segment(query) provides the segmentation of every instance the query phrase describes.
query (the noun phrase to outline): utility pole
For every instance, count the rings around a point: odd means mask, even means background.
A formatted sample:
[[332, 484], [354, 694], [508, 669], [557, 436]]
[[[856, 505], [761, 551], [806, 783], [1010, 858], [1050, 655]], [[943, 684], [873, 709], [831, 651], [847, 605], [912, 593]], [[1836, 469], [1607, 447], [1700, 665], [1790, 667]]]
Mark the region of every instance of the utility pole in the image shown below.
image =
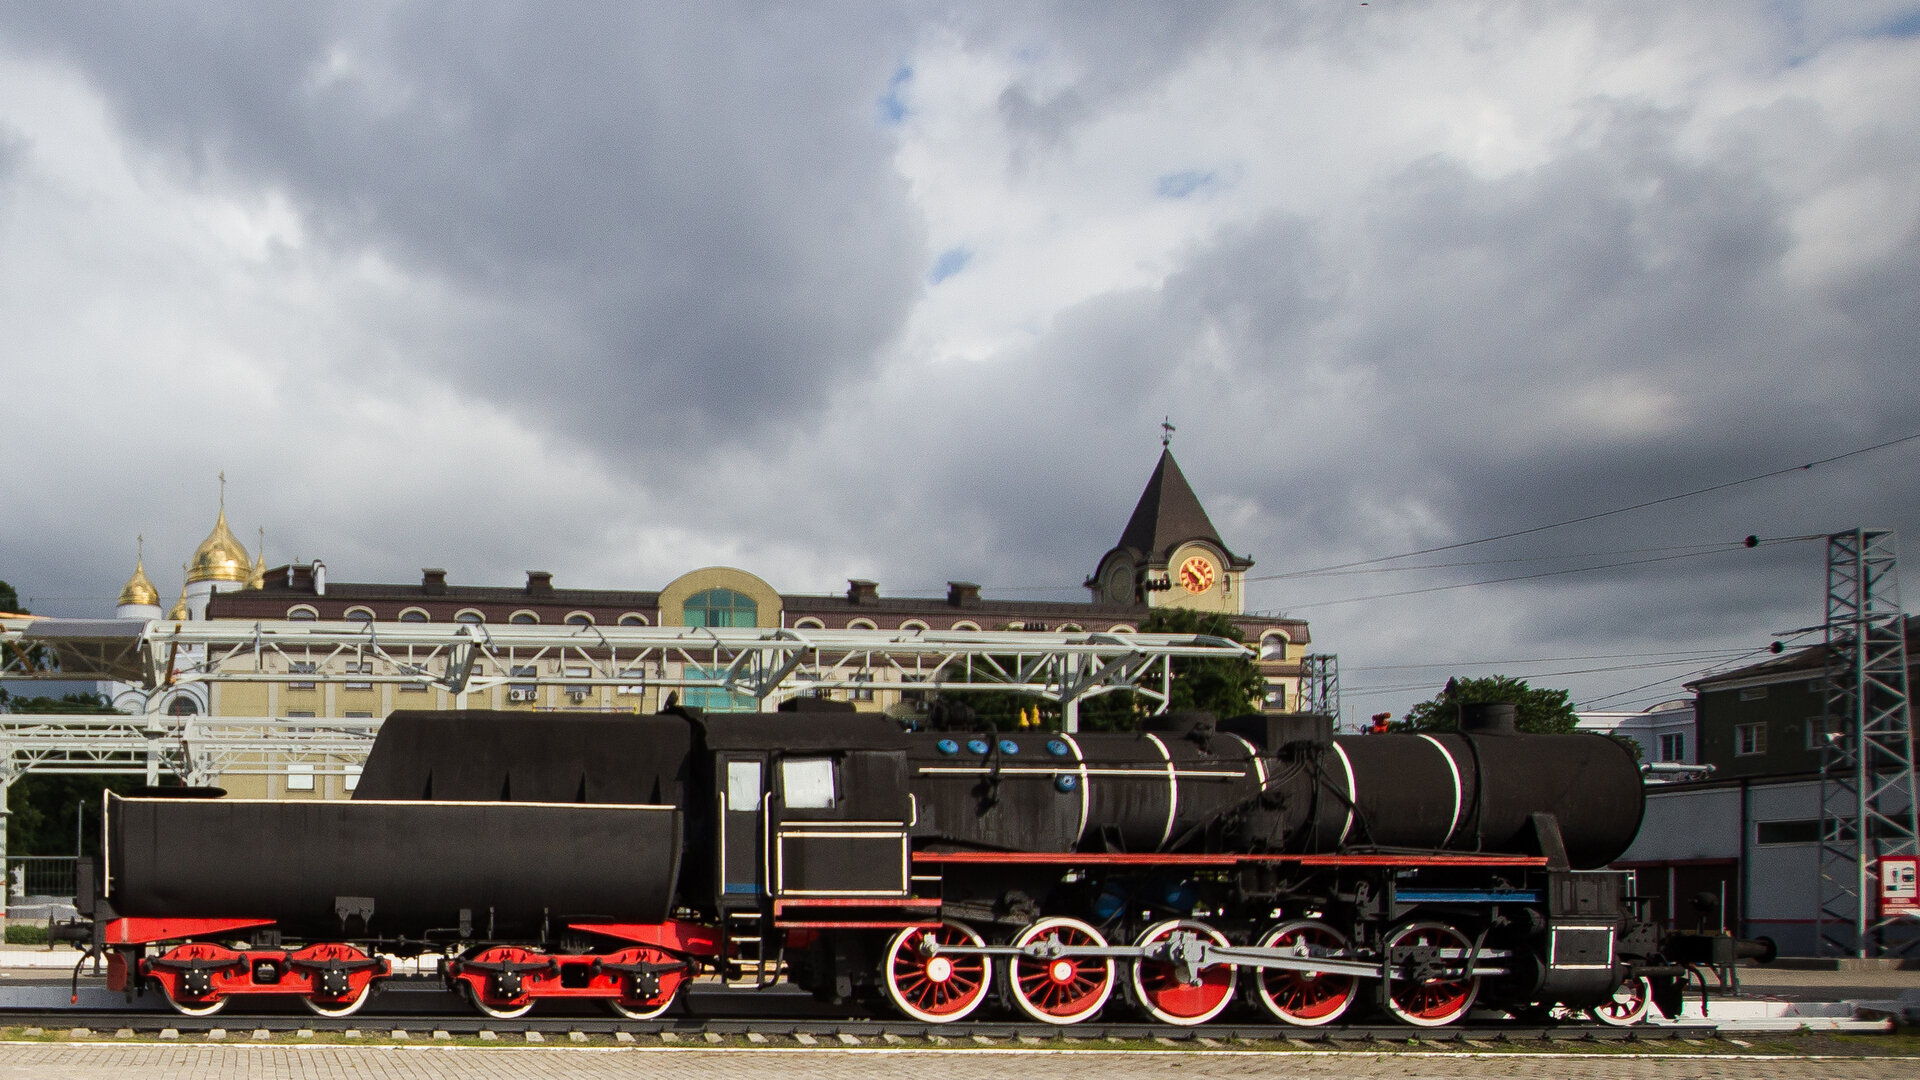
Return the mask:
[[1920, 854], [1920, 828], [1916, 827], [1915, 769], [1909, 697], [1905, 623], [1898, 598], [1896, 540], [1892, 529], [1858, 529], [1829, 536], [1827, 582], [1825, 738], [1822, 745], [1821, 805], [1817, 929], [1818, 947], [1823, 954], [1863, 957], [1884, 950], [1881, 932], [1887, 921], [1873, 909], [1878, 897], [1878, 864], [1881, 857]]

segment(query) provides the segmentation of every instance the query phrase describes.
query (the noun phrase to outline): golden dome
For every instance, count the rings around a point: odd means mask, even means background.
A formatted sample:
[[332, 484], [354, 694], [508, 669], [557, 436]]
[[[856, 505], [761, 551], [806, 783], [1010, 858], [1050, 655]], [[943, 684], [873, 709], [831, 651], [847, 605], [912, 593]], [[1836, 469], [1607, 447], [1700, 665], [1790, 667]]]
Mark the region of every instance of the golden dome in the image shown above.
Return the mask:
[[137, 560], [136, 570], [120, 592], [118, 602], [120, 606], [138, 605], [158, 607], [160, 598], [156, 588], [145, 573], [144, 569], [143, 556]]
[[245, 584], [252, 575], [253, 562], [242, 545], [230, 530], [222, 507], [215, 528], [196, 550], [189, 565], [186, 581], [190, 584], [209, 581], [220, 581]]
[[186, 621], [189, 617], [186, 589], [184, 585], [178, 601], [167, 611], [166, 619], [174, 621]]
[[264, 529], [260, 533], [260, 547], [259, 554], [253, 563], [252, 569], [247, 582], [247, 588], [254, 590], [264, 589], [265, 583], [266, 562], [264, 544]]

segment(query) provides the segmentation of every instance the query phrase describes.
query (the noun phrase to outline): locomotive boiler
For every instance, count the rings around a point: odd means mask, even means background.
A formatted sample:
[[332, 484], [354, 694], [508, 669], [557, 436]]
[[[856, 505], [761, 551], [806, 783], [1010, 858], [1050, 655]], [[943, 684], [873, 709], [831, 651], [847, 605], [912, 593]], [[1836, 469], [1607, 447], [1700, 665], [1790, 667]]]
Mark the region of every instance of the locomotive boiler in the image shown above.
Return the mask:
[[93, 933], [117, 988], [157, 988], [177, 1010], [206, 1013], [247, 995], [295, 996], [324, 1016], [357, 1011], [389, 975], [389, 956], [439, 955], [444, 980], [488, 1016], [516, 1017], [546, 1000], [594, 998], [627, 1019], [659, 1016], [695, 976], [799, 984], [822, 998], [873, 1002], [929, 1024], [958, 1020], [992, 1004], [1037, 1021], [1070, 1025], [1120, 1004], [1162, 1023], [1201, 1024], [1238, 1005], [1288, 1025], [1319, 1026], [1366, 1007], [1419, 1027], [1453, 1022], [1477, 1005], [1526, 1014], [1564, 1005], [1627, 1023], [1673, 1001], [1685, 969], [1670, 962], [1622, 873], [1603, 869], [1633, 841], [1643, 806], [1637, 763], [1612, 739], [1516, 734], [1510, 706], [1473, 708], [1453, 734], [1335, 736], [1326, 717], [1163, 715], [1138, 733], [907, 731], [888, 717], [848, 712], [594, 716], [485, 712], [396, 712], [384, 724], [349, 802], [108, 796], [103, 860], [90, 898]]

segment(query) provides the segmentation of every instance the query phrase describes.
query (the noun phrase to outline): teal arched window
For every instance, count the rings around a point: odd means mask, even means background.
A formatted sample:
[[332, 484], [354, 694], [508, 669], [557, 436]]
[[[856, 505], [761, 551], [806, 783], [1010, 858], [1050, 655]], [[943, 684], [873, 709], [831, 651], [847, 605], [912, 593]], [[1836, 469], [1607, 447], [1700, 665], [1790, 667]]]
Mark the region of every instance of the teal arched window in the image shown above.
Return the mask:
[[694, 594], [683, 605], [683, 624], [692, 627], [752, 627], [757, 625], [757, 603], [751, 598], [736, 591], [724, 588], [713, 588]]

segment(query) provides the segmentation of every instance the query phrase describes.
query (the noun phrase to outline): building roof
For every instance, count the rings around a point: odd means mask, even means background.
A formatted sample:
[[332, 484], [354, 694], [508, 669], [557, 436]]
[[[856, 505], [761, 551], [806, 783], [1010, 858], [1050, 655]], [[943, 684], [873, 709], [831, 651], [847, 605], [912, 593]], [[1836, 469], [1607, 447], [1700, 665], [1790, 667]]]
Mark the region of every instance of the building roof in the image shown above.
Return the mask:
[[1180, 544], [1195, 540], [1205, 541], [1224, 553], [1233, 569], [1243, 569], [1252, 565], [1252, 560], [1234, 555], [1225, 545], [1169, 450], [1164, 450], [1120, 538], [1119, 547], [1131, 548], [1156, 564], [1164, 564]]
[[[1688, 689], [1697, 693], [1719, 689], [1730, 684], [1750, 682], [1754, 680], [1803, 678], [1824, 672], [1827, 665], [1828, 650], [1825, 643], [1782, 653], [1759, 663], [1712, 675], [1683, 684]], [[1920, 662], [1920, 616], [1906, 616], [1905, 633], [1909, 668]]]

